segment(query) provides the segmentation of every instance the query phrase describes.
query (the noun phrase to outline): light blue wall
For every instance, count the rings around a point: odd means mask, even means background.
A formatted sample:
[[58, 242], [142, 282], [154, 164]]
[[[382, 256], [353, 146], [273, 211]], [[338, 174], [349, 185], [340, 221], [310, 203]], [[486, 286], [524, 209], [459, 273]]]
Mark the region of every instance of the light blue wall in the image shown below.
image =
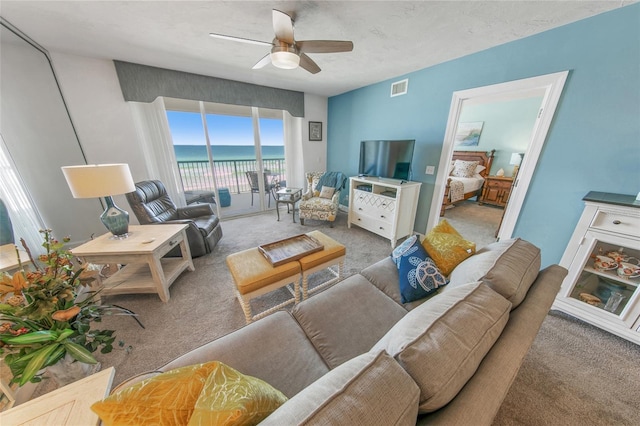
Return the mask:
[[[354, 176], [358, 170], [359, 141], [369, 139], [416, 139], [412, 180], [423, 181], [415, 227], [416, 231], [425, 232], [436, 175], [424, 175], [426, 165], [437, 165], [440, 157], [452, 92], [461, 90], [566, 70], [570, 73], [513, 235], [532, 241], [542, 249], [543, 265], [559, 262], [583, 208], [582, 197], [590, 190], [637, 194], [640, 188], [640, 3], [625, 7], [533, 36], [330, 98], [328, 117], [328, 170], [338, 170]], [[390, 82], [409, 77], [408, 95], [389, 98]]]
[[490, 175], [496, 175], [497, 171], [502, 168], [507, 176], [513, 176], [514, 165], [510, 165], [511, 154], [516, 153], [524, 153], [528, 147], [533, 129], [542, 101], [542, 97], [520, 99], [472, 105], [464, 105], [460, 117], [460, 122], [483, 122], [482, 132], [477, 146], [461, 146], [453, 149], [463, 151], [488, 151], [495, 150]]

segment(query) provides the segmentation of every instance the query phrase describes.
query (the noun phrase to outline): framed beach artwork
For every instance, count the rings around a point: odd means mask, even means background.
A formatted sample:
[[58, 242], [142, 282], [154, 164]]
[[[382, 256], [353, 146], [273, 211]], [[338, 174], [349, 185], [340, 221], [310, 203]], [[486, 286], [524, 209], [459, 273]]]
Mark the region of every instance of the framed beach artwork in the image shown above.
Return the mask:
[[309, 141], [322, 141], [322, 122], [309, 121]]
[[476, 146], [478, 145], [484, 122], [463, 122], [458, 124], [458, 126], [455, 137], [455, 146]]

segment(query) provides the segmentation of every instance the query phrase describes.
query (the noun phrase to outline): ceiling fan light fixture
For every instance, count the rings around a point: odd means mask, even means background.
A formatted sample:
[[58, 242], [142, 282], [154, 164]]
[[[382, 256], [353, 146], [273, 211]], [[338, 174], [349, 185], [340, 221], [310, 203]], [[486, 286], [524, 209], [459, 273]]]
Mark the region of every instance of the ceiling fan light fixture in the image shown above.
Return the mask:
[[295, 45], [288, 45], [287, 43], [274, 39], [274, 45], [271, 50], [271, 62], [277, 67], [283, 69], [293, 69], [298, 67], [300, 62], [300, 58]]
[[274, 66], [283, 69], [293, 69], [299, 67], [300, 58], [297, 54], [292, 52], [286, 51], [277, 51], [271, 53], [271, 60]]

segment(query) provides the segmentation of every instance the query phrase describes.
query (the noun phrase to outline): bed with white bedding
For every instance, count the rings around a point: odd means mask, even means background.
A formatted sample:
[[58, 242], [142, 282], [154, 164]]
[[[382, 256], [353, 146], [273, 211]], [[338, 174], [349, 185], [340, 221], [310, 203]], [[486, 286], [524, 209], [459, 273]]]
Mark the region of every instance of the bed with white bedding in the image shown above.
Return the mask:
[[443, 201], [440, 216], [444, 216], [445, 209], [456, 202], [477, 196], [479, 198], [481, 194], [485, 178], [489, 173], [494, 156], [496, 150], [491, 150], [488, 156], [486, 151], [454, 151], [452, 159], [449, 177], [448, 177]]

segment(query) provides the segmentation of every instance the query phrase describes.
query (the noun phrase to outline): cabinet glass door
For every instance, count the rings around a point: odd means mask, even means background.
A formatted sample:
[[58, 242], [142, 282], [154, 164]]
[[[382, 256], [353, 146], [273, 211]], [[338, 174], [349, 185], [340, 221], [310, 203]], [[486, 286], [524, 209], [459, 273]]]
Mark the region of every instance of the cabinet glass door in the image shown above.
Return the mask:
[[610, 316], [616, 316], [629, 327], [633, 326], [640, 313], [640, 293], [638, 289], [640, 282], [640, 247], [630, 247], [629, 241], [617, 237], [595, 232], [587, 232], [585, 241], [578, 251], [574, 262], [582, 262], [582, 267], [578, 269], [578, 275], [577, 279], [572, 280], [575, 284], [567, 296], [590, 306], [600, 314]]

